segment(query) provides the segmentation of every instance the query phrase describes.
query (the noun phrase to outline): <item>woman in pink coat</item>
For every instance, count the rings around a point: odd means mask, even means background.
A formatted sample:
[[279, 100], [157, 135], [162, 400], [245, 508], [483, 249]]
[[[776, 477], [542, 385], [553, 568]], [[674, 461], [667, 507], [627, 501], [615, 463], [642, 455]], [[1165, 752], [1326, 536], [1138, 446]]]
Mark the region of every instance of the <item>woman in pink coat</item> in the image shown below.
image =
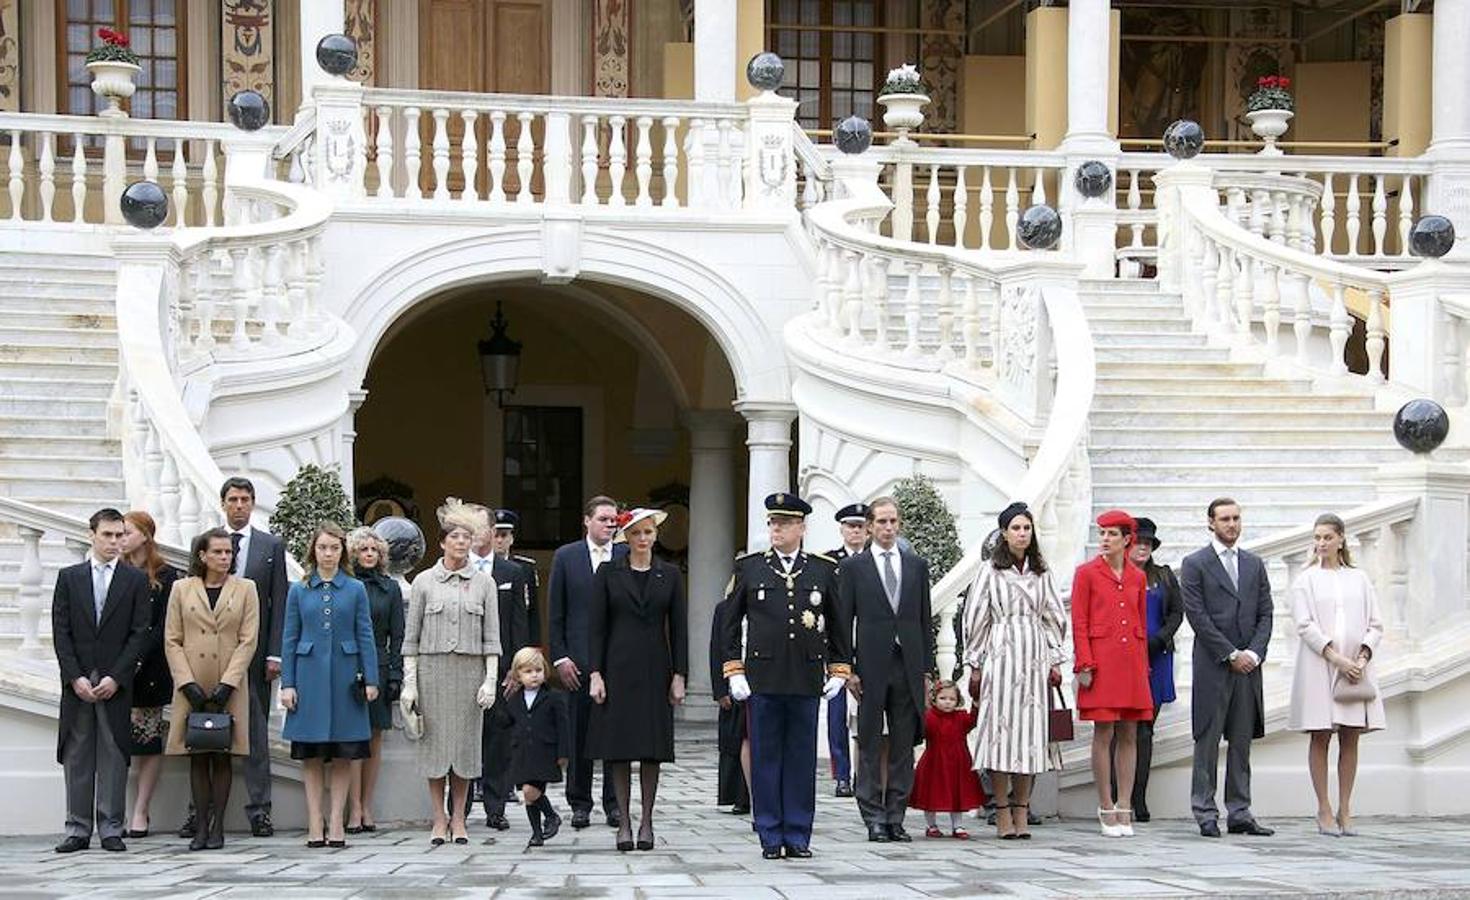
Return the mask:
[[[1323, 514], [1314, 523], [1315, 562], [1292, 585], [1292, 612], [1300, 639], [1295, 665], [1288, 728], [1310, 733], [1309, 770], [1318, 805], [1317, 822], [1320, 835], [1355, 836], [1349, 807], [1358, 763], [1358, 741], [1362, 733], [1384, 728], [1385, 718], [1382, 700], [1373, 684], [1371, 662], [1383, 631], [1371, 578], [1353, 566], [1345, 541], [1345, 525], [1337, 515]], [[1340, 808], [1333, 814], [1328, 786], [1328, 752], [1334, 732], [1339, 740], [1338, 776]], [[1344, 695], [1366, 682], [1366, 687], [1358, 693], [1367, 699], [1351, 699]]]

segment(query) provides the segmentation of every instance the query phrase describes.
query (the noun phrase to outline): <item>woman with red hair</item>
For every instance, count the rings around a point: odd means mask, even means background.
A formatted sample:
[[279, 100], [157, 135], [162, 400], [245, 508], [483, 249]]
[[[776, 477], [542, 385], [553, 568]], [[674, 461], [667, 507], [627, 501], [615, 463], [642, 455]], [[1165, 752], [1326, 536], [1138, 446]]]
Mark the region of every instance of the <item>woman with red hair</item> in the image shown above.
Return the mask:
[[1136, 723], [1152, 719], [1153, 705], [1148, 678], [1146, 576], [1126, 558], [1137, 531], [1135, 520], [1122, 510], [1109, 510], [1098, 517], [1100, 555], [1076, 569], [1071, 596], [1078, 716], [1094, 723], [1091, 753], [1092, 771], [1099, 798], [1098, 818], [1104, 837], [1132, 836], [1132, 807], [1119, 807], [1111, 793], [1115, 773], [1118, 797], [1131, 797], [1137, 754]]
[[174, 685], [164, 652], [164, 625], [168, 599], [180, 572], [165, 562], [156, 545], [156, 523], [146, 511], [134, 510], [124, 514], [123, 554], [127, 563], [144, 571], [149, 579], [151, 609], [148, 641], [134, 677], [131, 715], [133, 767], [138, 771], [136, 796], [126, 837], [141, 838], [149, 834], [151, 800], [160, 776], [167, 727], [164, 721], [164, 707], [172, 702]]

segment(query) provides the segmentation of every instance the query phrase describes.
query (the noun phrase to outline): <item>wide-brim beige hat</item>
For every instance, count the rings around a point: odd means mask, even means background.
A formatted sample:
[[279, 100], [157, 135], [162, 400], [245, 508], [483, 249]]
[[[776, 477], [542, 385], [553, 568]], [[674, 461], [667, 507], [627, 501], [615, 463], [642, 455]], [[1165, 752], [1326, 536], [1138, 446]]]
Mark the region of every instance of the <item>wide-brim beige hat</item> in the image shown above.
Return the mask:
[[636, 508], [620, 514], [617, 531], [614, 537], [614, 542], [625, 542], [625, 531], [638, 522], [651, 518], [657, 528], [668, 518], [668, 513], [664, 510], [653, 508]]

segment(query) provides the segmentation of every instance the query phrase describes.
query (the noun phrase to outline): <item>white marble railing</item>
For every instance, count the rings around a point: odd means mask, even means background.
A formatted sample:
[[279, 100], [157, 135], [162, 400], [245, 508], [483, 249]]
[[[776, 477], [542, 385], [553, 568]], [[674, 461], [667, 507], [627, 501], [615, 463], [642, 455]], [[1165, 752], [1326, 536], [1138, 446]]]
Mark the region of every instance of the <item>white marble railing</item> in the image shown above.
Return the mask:
[[[4, 162], [7, 184], [0, 202], [0, 220], [38, 222], [122, 224], [118, 202], [129, 180], [146, 179], [159, 183], [170, 195], [171, 209], [167, 224], [176, 227], [217, 225], [223, 220], [224, 170], [223, 142], [241, 134], [229, 124], [200, 122], [59, 115], [0, 113], [0, 135], [5, 135]], [[284, 129], [271, 128], [262, 133], [273, 134]]]
[[364, 127], [369, 149], [363, 191], [372, 199], [423, 200], [497, 204], [566, 203], [579, 206], [739, 208], [743, 196], [746, 106], [738, 104], [370, 89], [363, 92]]

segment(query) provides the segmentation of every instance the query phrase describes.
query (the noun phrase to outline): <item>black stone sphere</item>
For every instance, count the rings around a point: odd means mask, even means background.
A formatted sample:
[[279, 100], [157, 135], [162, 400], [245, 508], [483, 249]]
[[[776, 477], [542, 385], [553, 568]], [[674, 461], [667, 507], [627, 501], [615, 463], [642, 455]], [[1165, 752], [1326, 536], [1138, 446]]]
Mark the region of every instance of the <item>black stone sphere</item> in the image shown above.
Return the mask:
[[270, 105], [261, 94], [253, 90], [246, 89], [236, 92], [230, 99], [228, 106], [228, 114], [232, 124], [244, 131], [255, 131], [268, 124], [270, 117]]
[[873, 135], [872, 128], [868, 120], [857, 116], [850, 116], [839, 123], [834, 131], [834, 142], [840, 151], [845, 154], [854, 155], [863, 153], [871, 146]]
[[987, 561], [992, 558], [996, 549], [1002, 541], [1003, 537], [1001, 529], [995, 528], [987, 535], [982, 544], [982, 561]]
[[1061, 237], [1062, 229], [1062, 221], [1057, 211], [1050, 206], [1039, 204], [1025, 209], [1019, 219], [1017, 226], [1018, 237], [1021, 244], [1030, 249], [1039, 250], [1047, 250], [1053, 248]]
[[784, 63], [780, 56], [772, 52], [766, 51], [757, 54], [751, 58], [747, 65], [746, 74], [747, 80], [751, 86], [763, 91], [776, 90], [783, 82], [785, 70]]
[[1394, 436], [1400, 445], [1414, 453], [1427, 453], [1437, 448], [1447, 437], [1450, 425], [1448, 415], [1441, 405], [1430, 399], [1417, 399], [1406, 403], [1396, 414], [1393, 424]]
[[1113, 181], [1112, 172], [1105, 163], [1097, 160], [1089, 160], [1078, 166], [1074, 176], [1074, 186], [1079, 193], [1088, 198], [1096, 198], [1105, 196], [1112, 187]]
[[1169, 125], [1165, 131], [1163, 137], [1165, 151], [1172, 157], [1179, 160], [1191, 159], [1202, 151], [1204, 143], [1204, 131], [1198, 123], [1187, 119], [1180, 119]]
[[352, 37], [344, 34], [330, 34], [323, 37], [317, 45], [315, 53], [318, 64], [323, 70], [334, 76], [344, 76], [356, 68], [358, 61], [358, 44]]
[[129, 185], [122, 194], [120, 202], [121, 213], [128, 224], [141, 229], [152, 229], [163, 223], [168, 215], [169, 202], [166, 193], [157, 183], [150, 181], [138, 181]]
[[391, 575], [402, 575], [416, 567], [423, 558], [426, 550], [426, 543], [423, 533], [416, 523], [407, 518], [390, 516], [378, 520], [371, 526], [374, 533], [388, 545], [387, 569]]
[[1416, 221], [1410, 233], [1410, 247], [1415, 256], [1434, 258], [1442, 257], [1452, 249], [1455, 241], [1455, 232], [1453, 224], [1448, 218], [1438, 215], [1424, 215]]

